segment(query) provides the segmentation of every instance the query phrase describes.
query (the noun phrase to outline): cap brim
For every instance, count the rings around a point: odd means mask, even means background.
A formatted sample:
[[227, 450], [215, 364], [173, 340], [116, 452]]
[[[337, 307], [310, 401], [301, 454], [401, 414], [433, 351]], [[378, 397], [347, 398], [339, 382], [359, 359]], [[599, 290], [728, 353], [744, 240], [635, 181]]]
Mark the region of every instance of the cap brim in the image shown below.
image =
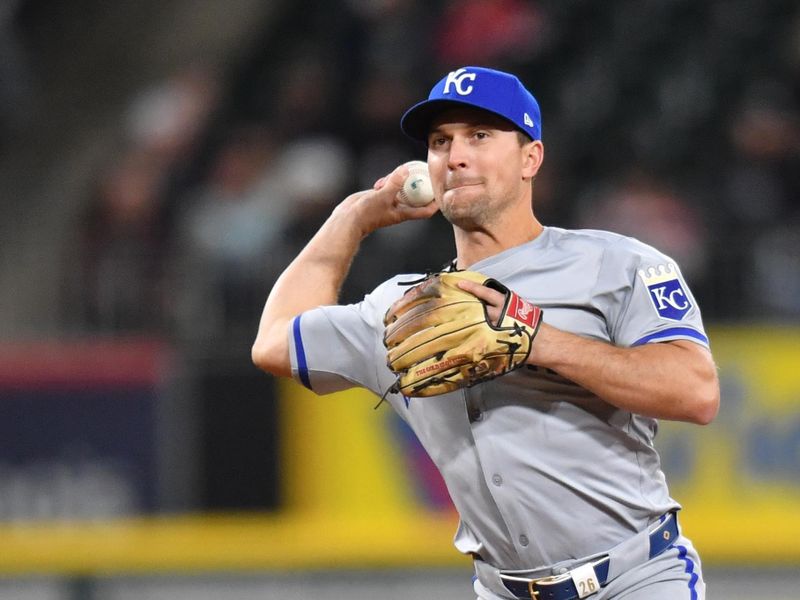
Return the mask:
[[450, 107], [466, 106], [474, 108], [478, 108], [474, 104], [446, 99], [436, 99], [432, 100], [425, 100], [413, 106], [405, 113], [401, 119], [400, 125], [403, 132], [410, 137], [423, 142], [427, 141], [431, 123], [438, 114]]
[[431, 124], [437, 115], [449, 108], [458, 107], [467, 107], [483, 111], [495, 115], [508, 122], [510, 126], [531, 137], [531, 133], [522, 129], [503, 114], [474, 103], [447, 99], [435, 99], [431, 100], [425, 100], [411, 107], [401, 118], [400, 125], [403, 132], [410, 137], [416, 140], [427, 142]]

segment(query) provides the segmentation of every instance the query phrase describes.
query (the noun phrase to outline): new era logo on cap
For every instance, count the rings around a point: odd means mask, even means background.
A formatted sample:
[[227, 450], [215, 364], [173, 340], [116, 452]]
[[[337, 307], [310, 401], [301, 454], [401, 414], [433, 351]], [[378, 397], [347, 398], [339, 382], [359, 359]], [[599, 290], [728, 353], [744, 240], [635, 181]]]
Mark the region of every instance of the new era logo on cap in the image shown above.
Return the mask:
[[449, 73], [433, 87], [427, 99], [415, 105], [404, 114], [401, 120], [401, 128], [406, 134], [415, 139], [426, 141], [430, 123], [437, 113], [452, 105], [466, 105], [488, 111], [507, 120], [534, 140], [541, 139], [541, 118], [540, 109], [537, 101], [516, 76], [501, 71], [480, 67], [463, 67]]

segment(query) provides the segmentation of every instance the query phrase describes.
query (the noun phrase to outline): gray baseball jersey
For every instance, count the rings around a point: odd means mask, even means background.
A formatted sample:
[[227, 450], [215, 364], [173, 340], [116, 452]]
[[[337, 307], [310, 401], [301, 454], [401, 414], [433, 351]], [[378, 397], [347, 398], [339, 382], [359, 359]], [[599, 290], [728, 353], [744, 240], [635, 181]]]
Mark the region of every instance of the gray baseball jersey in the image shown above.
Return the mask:
[[[615, 408], [585, 389], [547, 369], [528, 367], [464, 390], [432, 398], [408, 398], [393, 393], [387, 398], [399, 415], [409, 423], [442, 475], [461, 520], [454, 542], [459, 551], [479, 554], [484, 561], [504, 569], [524, 569], [602, 552], [648, 526], [663, 513], [680, 507], [670, 496], [653, 443], [657, 428], [656, 420]], [[494, 278], [544, 310], [544, 322], [563, 330], [623, 347], [682, 339], [708, 345], [697, 304], [672, 259], [633, 239], [606, 232], [548, 227], [536, 239], [476, 263], [469, 268]], [[389, 305], [407, 290], [411, 274], [386, 281], [356, 305], [318, 307], [295, 318], [289, 333], [294, 377], [311, 389], [322, 394], [360, 385], [382, 396], [396, 379], [386, 366], [382, 319]]]

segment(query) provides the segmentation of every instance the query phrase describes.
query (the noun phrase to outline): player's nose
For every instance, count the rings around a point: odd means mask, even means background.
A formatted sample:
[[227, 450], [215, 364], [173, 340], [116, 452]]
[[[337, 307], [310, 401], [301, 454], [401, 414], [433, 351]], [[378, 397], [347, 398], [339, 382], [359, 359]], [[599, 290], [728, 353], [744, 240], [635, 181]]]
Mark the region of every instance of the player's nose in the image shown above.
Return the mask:
[[452, 170], [462, 169], [468, 166], [468, 145], [467, 140], [458, 136], [454, 136], [449, 145], [448, 152], [448, 168]]

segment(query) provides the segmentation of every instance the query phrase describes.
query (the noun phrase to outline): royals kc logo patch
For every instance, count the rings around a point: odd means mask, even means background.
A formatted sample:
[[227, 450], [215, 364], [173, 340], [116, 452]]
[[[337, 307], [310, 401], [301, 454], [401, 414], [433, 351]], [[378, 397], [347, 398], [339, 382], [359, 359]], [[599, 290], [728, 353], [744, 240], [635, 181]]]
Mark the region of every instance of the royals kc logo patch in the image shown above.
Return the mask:
[[676, 265], [671, 263], [650, 267], [645, 270], [639, 270], [639, 275], [647, 288], [653, 306], [660, 317], [671, 320], [680, 321], [691, 308], [692, 304], [686, 292]]

